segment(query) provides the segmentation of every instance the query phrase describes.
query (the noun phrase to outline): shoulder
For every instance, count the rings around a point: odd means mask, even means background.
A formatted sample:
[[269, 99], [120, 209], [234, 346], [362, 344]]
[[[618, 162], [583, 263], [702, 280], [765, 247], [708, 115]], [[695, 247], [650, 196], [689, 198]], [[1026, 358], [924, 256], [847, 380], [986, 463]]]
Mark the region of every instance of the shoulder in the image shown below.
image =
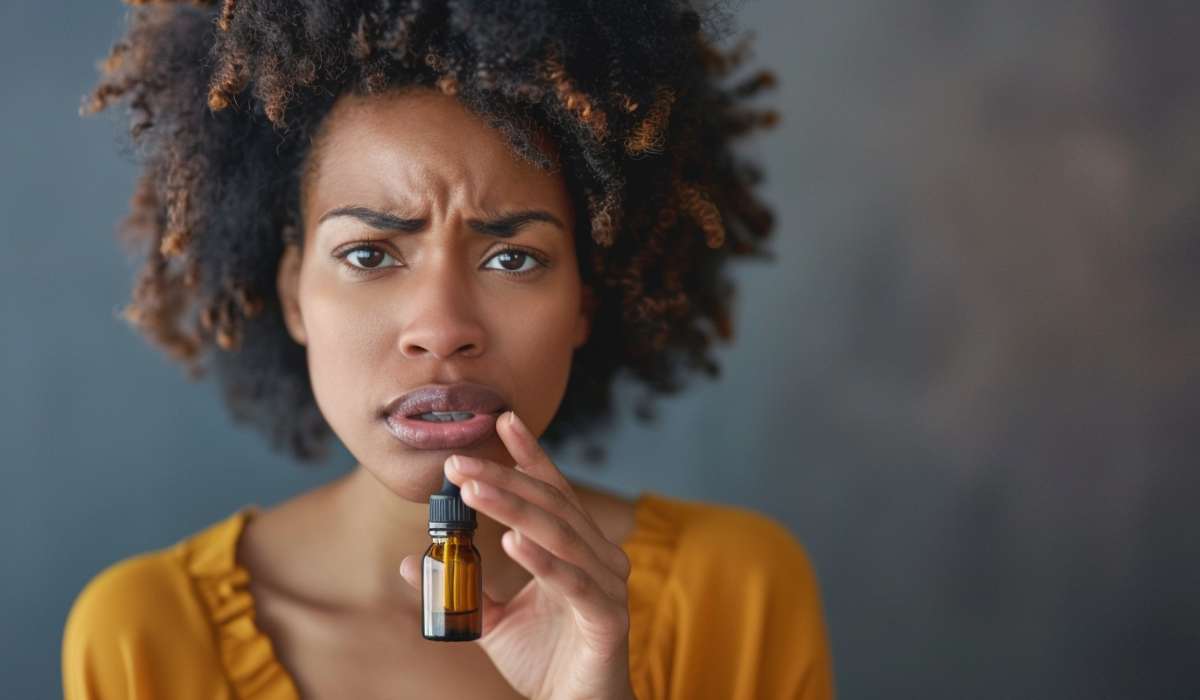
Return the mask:
[[132, 556], [109, 566], [93, 577], [78, 594], [68, 615], [65, 632], [67, 643], [87, 642], [100, 637], [109, 637], [108, 642], [126, 636], [153, 637], [166, 627], [178, 633], [180, 622], [202, 622], [199, 608], [191, 593], [186, 573], [172, 550], [161, 550]]
[[207, 623], [204, 607], [196, 589], [197, 579], [235, 573], [234, 546], [243, 524], [243, 513], [238, 512], [164, 548], [131, 556], [106, 567], [85, 584], [73, 603], [68, 617], [67, 632], [77, 634], [111, 634], [136, 631], [150, 635], [168, 627], [172, 636], [178, 635], [180, 623], [188, 627]]
[[223, 521], [168, 547], [131, 556], [107, 566], [88, 581], [73, 600], [64, 625], [61, 651], [64, 692], [67, 698], [125, 697], [145, 692], [162, 693], [168, 688], [159, 683], [165, 679], [190, 682], [198, 672], [214, 671], [217, 678], [221, 675], [214, 639], [210, 610], [198, 593], [194, 568], [197, 547], [228, 521]]
[[674, 578], [687, 593], [684, 597], [697, 613], [722, 618], [725, 625], [739, 628], [737, 633], [767, 641], [798, 655], [824, 656], [827, 642], [819, 580], [807, 550], [790, 529], [774, 517], [745, 507], [701, 502], [684, 502], [681, 526], [673, 570]]
[[714, 584], [735, 583], [739, 586], [754, 585], [771, 588], [782, 586], [794, 594], [803, 591], [805, 595], [816, 595], [818, 586], [817, 577], [806, 549], [788, 527], [772, 516], [746, 507], [694, 500], [668, 499], [666, 505], [677, 527], [677, 534], [674, 571], [677, 576], [700, 577]]
[[728, 697], [787, 697], [824, 698], [832, 695], [832, 671], [819, 582], [808, 552], [787, 526], [772, 516], [746, 507], [653, 495], [639, 501], [639, 529], [631, 540], [635, 562], [661, 570], [661, 575], [643, 575], [637, 582], [640, 610], [649, 610], [658, 631], [648, 633], [645, 643], [650, 656], [672, 659], [669, 672], [664, 665], [660, 675], [685, 696], [718, 688]]

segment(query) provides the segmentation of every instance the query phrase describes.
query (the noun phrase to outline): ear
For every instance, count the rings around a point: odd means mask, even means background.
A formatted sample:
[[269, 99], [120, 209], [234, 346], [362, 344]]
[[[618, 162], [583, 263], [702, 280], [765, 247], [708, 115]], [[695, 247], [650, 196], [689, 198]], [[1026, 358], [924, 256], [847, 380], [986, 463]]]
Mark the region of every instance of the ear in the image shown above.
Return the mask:
[[584, 285], [582, 288], [580, 313], [577, 319], [574, 342], [575, 349], [582, 347], [589, 338], [591, 326], [597, 304], [597, 298], [591, 287]]
[[286, 328], [293, 339], [300, 345], [306, 345], [307, 337], [298, 300], [299, 273], [302, 255], [298, 246], [292, 243], [285, 245], [284, 252], [279, 263], [277, 278], [277, 291], [280, 302]]

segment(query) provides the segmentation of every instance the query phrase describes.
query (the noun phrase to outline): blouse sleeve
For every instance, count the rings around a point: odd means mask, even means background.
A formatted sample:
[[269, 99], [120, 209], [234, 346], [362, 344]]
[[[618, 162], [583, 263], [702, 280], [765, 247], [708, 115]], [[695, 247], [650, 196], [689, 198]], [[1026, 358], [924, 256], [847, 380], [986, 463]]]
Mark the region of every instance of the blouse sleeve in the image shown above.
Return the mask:
[[764, 681], [778, 688], [777, 696], [768, 691], [764, 696], [810, 700], [825, 700], [834, 697], [832, 663], [818, 581], [808, 556], [802, 545], [781, 525], [768, 520], [765, 526], [764, 544], [770, 548], [768, 570], [763, 576], [759, 604], [765, 618], [778, 622], [765, 625], [759, 630], [763, 649], [761, 666], [764, 670]]
[[[656, 500], [649, 505], [645, 522], [672, 536], [639, 539], [630, 559], [656, 565], [657, 576], [631, 581], [631, 595], [642, 609], [654, 603], [649, 628], [630, 640], [635, 687], [639, 698], [774, 698], [828, 700], [834, 693], [830, 654], [817, 579], [804, 548], [781, 523], [754, 511], [730, 506], [692, 502]], [[660, 589], [650, 594], [645, 584], [652, 584]], [[656, 553], [651, 541], [659, 541]]]
[[189, 580], [174, 561], [157, 552], [135, 556], [112, 565], [95, 576], [77, 596], [67, 616], [62, 641], [61, 672], [65, 700], [86, 700], [164, 697], [177, 687], [187, 687], [199, 697], [217, 698], [225, 694], [225, 688], [211, 684], [211, 679], [222, 679], [221, 669], [211, 650], [211, 638], [203, 613], [188, 591]]

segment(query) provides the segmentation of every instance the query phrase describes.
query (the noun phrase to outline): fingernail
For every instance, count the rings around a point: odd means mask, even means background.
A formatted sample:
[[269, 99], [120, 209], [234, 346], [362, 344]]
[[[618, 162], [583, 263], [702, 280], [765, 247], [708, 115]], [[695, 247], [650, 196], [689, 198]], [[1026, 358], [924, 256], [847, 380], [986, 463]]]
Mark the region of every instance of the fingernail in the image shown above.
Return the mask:
[[478, 474], [481, 470], [481, 465], [477, 462], [469, 458], [464, 458], [457, 455], [453, 455], [447, 461], [447, 465], [452, 469], [463, 474]]
[[478, 496], [486, 498], [493, 494], [492, 488], [488, 485], [476, 480], [470, 482], [470, 487], [476, 496]]
[[528, 429], [525, 425], [515, 413], [515, 411], [509, 411], [510, 417], [509, 419], [510, 425], [523, 434], [526, 438], [530, 437], [530, 433]]

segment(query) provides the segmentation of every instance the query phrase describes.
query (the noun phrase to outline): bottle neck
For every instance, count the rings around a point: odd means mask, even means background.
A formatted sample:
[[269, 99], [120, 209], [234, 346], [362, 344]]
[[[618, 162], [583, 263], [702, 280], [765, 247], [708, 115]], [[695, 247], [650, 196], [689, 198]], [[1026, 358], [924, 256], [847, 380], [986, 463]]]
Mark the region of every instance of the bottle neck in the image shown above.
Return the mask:
[[434, 542], [468, 542], [472, 540], [473, 536], [473, 529], [457, 528], [434, 528], [430, 527], [429, 533]]

